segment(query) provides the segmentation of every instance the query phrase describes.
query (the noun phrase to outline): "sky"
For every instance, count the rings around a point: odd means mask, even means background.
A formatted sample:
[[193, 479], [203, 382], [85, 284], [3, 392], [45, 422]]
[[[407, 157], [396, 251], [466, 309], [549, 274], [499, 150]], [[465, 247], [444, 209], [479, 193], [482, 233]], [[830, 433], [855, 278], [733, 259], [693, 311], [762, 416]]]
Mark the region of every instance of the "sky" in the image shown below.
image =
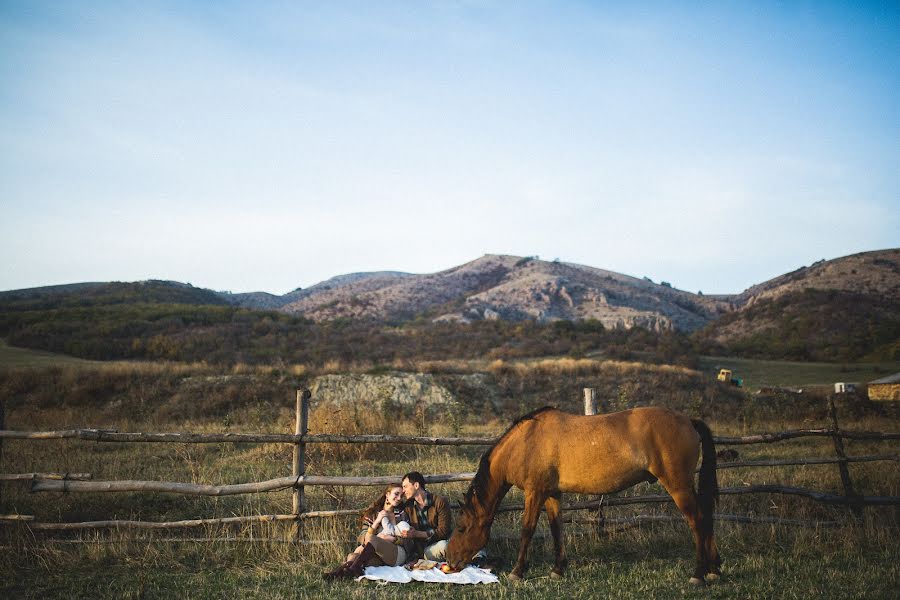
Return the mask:
[[0, 1], [0, 290], [89, 281], [174, 280], [221, 291], [285, 293], [344, 273], [389, 270], [431, 274], [491, 254], [509, 254], [578, 263], [669, 283], [688, 292], [733, 293], [818, 260], [900, 246], [900, 10], [898, 2], [614, 2], [520, 1], [296, 2]]

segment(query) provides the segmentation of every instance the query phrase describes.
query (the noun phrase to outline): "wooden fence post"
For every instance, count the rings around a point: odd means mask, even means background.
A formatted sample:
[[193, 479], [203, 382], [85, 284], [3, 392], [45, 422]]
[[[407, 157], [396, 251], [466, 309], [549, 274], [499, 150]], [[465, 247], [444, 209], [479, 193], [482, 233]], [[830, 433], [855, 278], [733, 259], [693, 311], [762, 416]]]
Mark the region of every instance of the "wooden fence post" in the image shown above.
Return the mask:
[[[596, 415], [598, 407], [596, 389], [594, 388], [583, 388], [584, 404], [584, 414], [588, 416]], [[603, 504], [604, 496], [600, 495], [597, 510], [597, 515], [595, 523], [596, 531], [599, 536], [605, 534], [605, 516], [603, 510]]]
[[[0, 430], [5, 430], [5, 403], [3, 398], [0, 398]], [[0, 438], [0, 466], [2, 466], [2, 460], [3, 438]], [[0, 506], [2, 506], [2, 482], [0, 482]]]
[[[835, 451], [839, 460], [838, 467], [845, 496], [849, 498], [857, 497], [849, 473], [847, 456], [844, 449], [843, 440], [838, 424], [836, 412], [836, 407], [833, 394], [828, 395], [830, 421], [834, 432], [833, 439]], [[856, 519], [861, 521], [862, 515], [862, 507], [856, 504], [850, 504], [851, 511]]]
[[596, 390], [593, 388], [583, 388], [584, 400], [584, 415], [593, 415], [597, 414], [597, 407]]
[[[309, 400], [312, 393], [307, 389], [296, 391], [296, 412], [295, 435], [305, 435], [308, 431], [308, 422]], [[293, 541], [299, 541], [301, 537], [302, 524], [300, 517], [304, 509], [304, 485], [296, 485], [293, 491], [293, 498], [292, 511], [296, 519], [293, 530]], [[301, 442], [294, 445], [292, 475], [298, 478], [305, 474], [305, 443]]]

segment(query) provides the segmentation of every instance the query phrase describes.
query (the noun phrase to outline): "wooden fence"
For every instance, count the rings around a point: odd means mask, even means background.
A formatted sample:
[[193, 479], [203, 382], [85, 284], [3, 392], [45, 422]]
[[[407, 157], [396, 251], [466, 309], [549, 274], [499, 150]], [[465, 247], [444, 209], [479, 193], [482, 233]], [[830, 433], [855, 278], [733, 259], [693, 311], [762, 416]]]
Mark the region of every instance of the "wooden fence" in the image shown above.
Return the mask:
[[[305, 447], [311, 443], [333, 443], [356, 444], [385, 443], [441, 446], [492, 446], [499, 438], [458, 437], [451, 438], [380, 435], [358, 435], [308, 434], [307, 427], [310, 393], [306, 390], [297, 390], [295, 432], [291, 434], [230, 433], [214, 434], [182, 433], [140, 433], [98, 429], [84, 429], [40, 432], [0, 430], [0, 445], [4, 439], [38, 440], [75, 439], [115, 443], [168, 443], [191, 444], [216, 443], [280, 443], [293, 445], [292, 476], [263, 481], [224, 485], [210, 485], [157, 481], [92, 481], [89, 473], [40, 473], [0, 474], [0, 481], [30, 481], [32, 492], [157, 492], [212, 496], [219, 496], [288, 490], [292, 491], [292, 514], [256, 515], [160, 522], [121, 520], [109, 520], [73, 523], [42, 523], [27, 515], [0, 515], [0, 523], [23, 523], [33, 530], [75, 530], [109, 528], [167, 529], [242, 523], [286, 521], [294, 525], [293, 540], [300, 539], [302, 522], [308, 519], [360, 514], [362, 509], [307, 511], [304, 504], [304, 486], [378, 486], [395, 482], [398, 476], [358, 477], [306, 475], [305, 470]], [[804, 429], [737, 437], [714, 437], [717, 446], [771, 443], [806, 437], [831, 437], [834, 441], [836, 457], [777, 460], [720, 462], [717, 469], [767, 467], [793, 465], [837, 464], [845, 494], [840, 495], [808, 489], [777, 485], [756, 485], [720, 489], [721, 496], [763, 493], [797, 496], [828, 504], [849, 506], [856, 516], [864, 505], [900, 505], [900, 496], [866, 496], [857, 493], [849, 475], [848, 464], [877, 461], [899, 461], [900, 454], [885, 454], [851, 457], [845, 455], [843, 439], [881, 441], [900, 439], [899, 432], [847, 431], [839, 428], [832, 398], [830, 405], [831, 428]], [[565, 505], [566, 512], [614, 506], [671, 502], [669, 495], [646, 495], [629, 497], [608, 497]], [[473, 472], [426, 475], [427, 483], [439, 483], [469, 481], [475, 476]], [[754, 518], [720, 514], [721, 519], [742, 522], [790, 523], [790, 519]], [[625, 523], [668, 518], [660, 516], [641, 515], [617, 520]], [[522, 504], [508, 503], [499, 507], [501, 512], [524, 510]], [[586, 413], [588, 409], [588, 395], [586, 391]], [[3, 417], [0, 403], [0, 424]]]

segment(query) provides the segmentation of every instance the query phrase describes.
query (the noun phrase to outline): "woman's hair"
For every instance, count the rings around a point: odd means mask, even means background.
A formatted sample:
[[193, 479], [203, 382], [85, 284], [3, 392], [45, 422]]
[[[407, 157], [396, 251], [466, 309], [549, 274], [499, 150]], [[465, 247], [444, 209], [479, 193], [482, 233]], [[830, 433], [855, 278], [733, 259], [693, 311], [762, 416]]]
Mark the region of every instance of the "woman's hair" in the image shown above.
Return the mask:
[[396, 488], [402, 488], [402, 483], [392, 483], [386, 487], [383, 493], [368, 507], [363, 511], [361, 519], [364, 521], [369, 520], [373, 520], [384, 507], [387, 498], [387, 494], [392, 490]]

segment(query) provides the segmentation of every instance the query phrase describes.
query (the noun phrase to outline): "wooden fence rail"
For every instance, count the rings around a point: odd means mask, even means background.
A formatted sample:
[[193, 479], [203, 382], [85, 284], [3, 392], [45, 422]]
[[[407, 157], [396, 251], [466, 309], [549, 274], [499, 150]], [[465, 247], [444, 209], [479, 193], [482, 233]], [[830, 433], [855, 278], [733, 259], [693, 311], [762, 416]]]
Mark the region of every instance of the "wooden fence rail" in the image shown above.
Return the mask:
[[17, 473], [15, 474], [0, 474], [0, 481], [23, 481], [46, 480], [88, 480], [92, 479], [92, 474], [88, 473]]
[[[168, 530], [204, 526], [232, 525], [256, 522], [261, 523], [294, 520], [294, 514], [262, 515], [216, 519], [201, 519], [169, 522], [128, 521], [124, 520], [75, 523], [46, 523], [32, 522], [34, 517], [19, 516], [19, 522], [28, 523], [29, 529], [40, 531], [75, 531], [91, 529], [118, 529]], [[773, 517], [738, 515], [716, 513], [714, 518], [718, 521], [761, 524], [777, 524], [819, 527], [825, 526], [830, 527], [841, 526], [839, 521], [808, 521]], [[604, 518], [604, 525], [632, 525], [644, 522], [656, 522], [660, 521], [683, 522], [683, 516], [669, 515], [640, 514], [631, 516]], [[271, 538], [258, 539], [232, 538], [218, 538], [212, 540], [208, 538], [156, 539], [160, 542], [175, 542], [246, 541], [271, 543], [278, 540]], [[597, 525], [597, 518], [586, 518], [564, 517], [564, 522]], [[104, 540], [92, 539], [90, 540], [64, 540], [73, 543], [102, 543]], [[311, 543], [333, 543], [334, 540], [321, 540]], [[499, 536], [511, 539], [516, 536]]]
[[717, 463], [717, 470], [724, 469], [748, 467], [802, 466], [807, 465], [829, 464], [874, 462], [881, 461], [900, 461], [900, 455], [871, 455], [865, 456], [838, 458], [819, 458], [797, 459], [771, 460], [745, 461], [721, 462]]
[[[123, 520], [111, 520], [76, 523], [33, 523], [33, 517], [18, 515], [0, 516], [0, 520], [28, 522], [29, 528], [37, 530], [77, 530], [107, 528], [170, 529], [217, 525], [240, 524], [255, 522], [295, 521], [298, 517], [294, 514], [258, 515], [162, 522]], [[719, 495], [740, 495], [762, 493], [790, 495], [803, 497], [822, 503], [834, 505], [872, 505], [879, 506], [900, 505], [900, 497], [860, 496], [851, 498], [802, 488], [776, 485], [756, 485], [751, 486], [720, 488]], [[601, 508], [645, 504], [664, 504], [673, 502], [668, 494], [613, 497], [567, 504], [562, 507], [563, 511], [595, 510]], [[338, 510], [304, 512], [300, 518], [304, 520], [309, 519], [359, 515], [362, 509], [342, 509]], [[524, 503], [507, 503], [500, 506], [497, 512], [514, 512], [524, 510]], [[746, 517], [742, 522], [751, 522]], [[459, 505], [452, 505], [455, 510]]]
[[900, 432], [881, 432], [838, 430], [826, 428], [824, 429], [803, 429], [772, 433], [765, 433], [736, 437], [714, 437], [714, 442], [718, 445], [739, 445], [763, 443], [771, 443], [805, 437], [833, 437], [837, 434], [846, 439], [879, 441], [896, 440], [900, 439]]
[[[72, 477], [68, 479], [56, 478], [51, 479], [31, 478], [31, 492], [159, 492], [209, 496], [224, 496], [268, 492], [303, 486], [383, 486], [399, 480], [399, 476], [357, 477], [345, 476], [314, 476], [300, 475], [239, 484], [211, 485], [158, 481], [123, 480], [119, 481], [75, 481]], [[718, 464], [717, 469], [796, 465], [832, 464], [844, 461], [853, 462], [900, 461], [900, 455], [877, 455], [860, 457], [780, 460], [725, 463]], [[471, 472], [432, 475], [425, 478], [428, 483], [469, 482], [475, 475]]]
[[471, 445], [489, 446], [494, 444], [499, 438], [466, 437], [450, 438], [415, 436], [373, 435], [308, 434], [242, 433], [145, 433], [95, 429], [78, 429], [55, 431], [28, 431], [0, 430], [0, 438], [38, 440], [65, 439], [79, 439], [88, 441], [125, 443], [134, 442], [187, 443], [277, 443], [292, 444], [307, 443], [385, 443], [415, 445], [448, 445], [452, 446]]
[[[359, 477], [341, 476], [305, 476], [301, 475], [272, 479], [260, 482], [224, 485], [209, 485], [156, 481], [89, 481], [35, 480], [30, 491], [38, 492], [165, 492], [191, 495], [222, 496], [264, 492], [295, 488], [299, 486], [324, 486], [329, 485], [352, 486], [363, 486], [388, 485], [398, 481], [398, 476]], [[439, 475], [433, 475], [426, 478], [426, 482], [439, 483], [469, 481], [474, 477], [474, 472]]]
[[[33, 440], [76, 439], [99, 442], [134, 443], [282, 443], [286, 444], [343, 443], [349, 444], [368, 443], [384, 443], [414, 445], [439, 445], [458, 446], [467, 445], [490, 446], [498, 441], [500, 437], [457, 437], [453, 438], [414, 436], [380, 435], [297, 434], [253, 433], [211, 433], [207, 434], [167, 432], [147, 433], [99, 429], [77, 429], [54, 431], [30, 431], [0, 430], [0, 438]], [[900, 439], [900, 432], [879, 432], [824, 429], [802, 429], [771, 433], [765, 433], [736, 437], [713, 437], [716, 445], [739, 445], [776, 442], [803, 437], [833, 437], [836, 433], [846, 439], [880, 441]]]
[[[299, 485], [345, 485], [349, 486], [386, 485], [397, 478], [392, 476], [370, 477], [351, 477], [305, 476], [298, 478], [292, 476], [277, 479], [236, 485], [255, 486], [239, 492], [200, 494], [201, 495], [232, 495], [236, 493], [255, 493], [282, 489]], [[871, 455], [865, 456], [838, 458], [821, 458], [720, 462], [715, 468], [720, 469], [835, 464], [843, 462], [856, 463], [883, 461], [900, 461], [900, 455]], [[19, 473], [15, 474], [0, 474], [0, 481], [23, 481], [35, 484], [47, 481], [87, 481], [92, 479], [93, 475], [89, 473]], [[146, 483], [161, 484], [169, 483], [180, 488], [169, 490], [127, 489], [116, 489], [106, 486], [107, 482], [93, 482], [102, 485], [96, 489], [65, 487], [59, 489], [43, 486], [33, 487], [31, 492], [45, 491], [170, 491], [176, 493], [186, 493], [181, 490], [193, 487], [208, 489], [219, 489], [226, 486], [209, 486], [172, 482], [128, 482], [132, 484]], [[435, 475], [425, 478], [432, 482], [439, 483], [454, 481], [467, 481], [468, 472], [444, 475]]]

